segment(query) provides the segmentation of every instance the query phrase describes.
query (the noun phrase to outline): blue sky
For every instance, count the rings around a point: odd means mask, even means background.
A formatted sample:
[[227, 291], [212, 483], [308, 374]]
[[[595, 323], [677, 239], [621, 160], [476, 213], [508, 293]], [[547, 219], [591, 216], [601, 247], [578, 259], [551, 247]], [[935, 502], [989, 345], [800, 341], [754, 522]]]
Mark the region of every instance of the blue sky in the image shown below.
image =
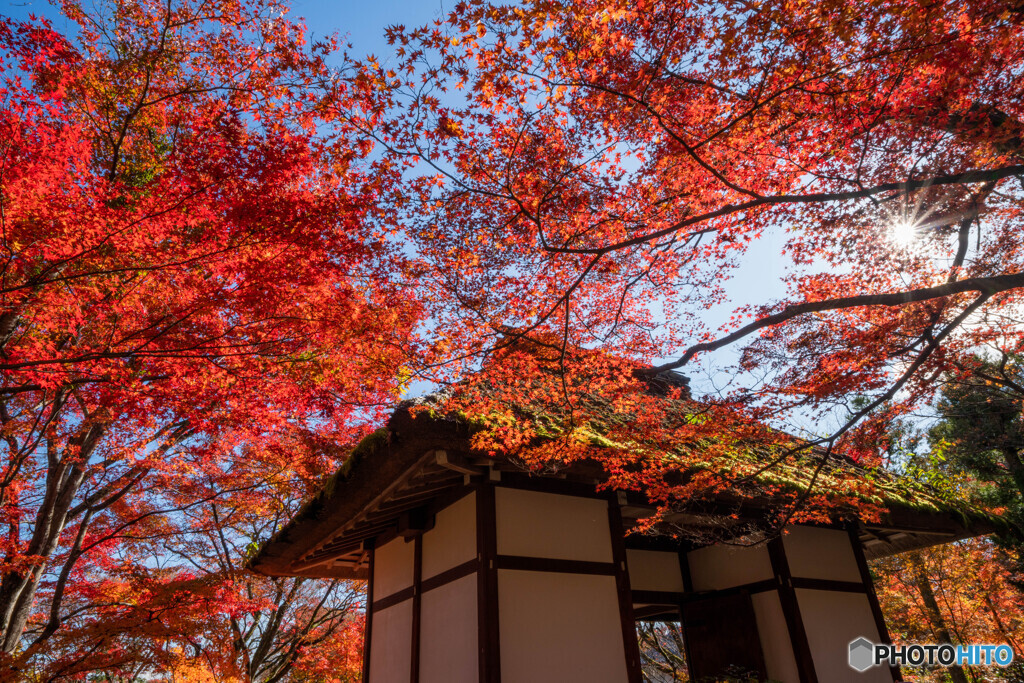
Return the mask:
[[321, 0], [299, 0], [293, 2], [293, 14], [304, 17], [312, 34], [321, 35], [337, 32], [353, 44], [353, 52], [357, 55], [372, 53], [385, 60], [389, 47], [383, 37], [386, 26], [402, 23], [408, 27], [424, 24], [444, 15], [455, 3], [451, 0], [446, 3], [438, 0], [367, 0], [363, 2], [344, 0], [333, 2]]
[[[394, 24], [405, 24], [409, 26], [425, 23], [438, 17], [453, 6], [452, 0], [445, 3], [438, 0], [368, 0], [364, 1], [340, 0], [333, 2], [321, 0], [298, 0], [293, 3], [293, 16], [304, 17], [311, 33], [318, 36], [337, 32], [343, 36], [347, 34], [356, 54], [373, 52], [383, 57], [388, 47], [383, 37], [385, 27]], [[0, 13], [17, 18], [26, 18], [30, 14], [42, 15], [52, 20], [56, 28], [61, 29], [65, 25], [51, 3], [44, 0], [0, 0]], [[83, 7], [88, 7], [90, 0], [82, 0]]]

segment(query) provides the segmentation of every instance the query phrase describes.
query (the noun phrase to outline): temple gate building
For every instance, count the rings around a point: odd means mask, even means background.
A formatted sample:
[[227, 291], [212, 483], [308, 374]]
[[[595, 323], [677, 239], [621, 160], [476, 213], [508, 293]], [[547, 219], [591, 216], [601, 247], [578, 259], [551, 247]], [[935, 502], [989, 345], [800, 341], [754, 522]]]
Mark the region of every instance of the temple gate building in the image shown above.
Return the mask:
[[[858, 637], [888, 643], [888, 636], [868, 570], [866, 560], [990, 532], [991, 520], [981, 513], [945, 506], [924, 494], [885, 501], [888, 512], [883, 524], [853, 520], [823, 526], [791, 525], [781, 535], [750, 545], [722, 542], [701, 546], [673, 534], [628, 534], [636, 520], [649, 516], [655, 508], [641, 493], [600, 491], [604, 476], [598, 463], [578, 463], [554, 475], [529, 475], [504, 456], [482, 457], [469, 446], [470, 429], [452, 416], [418, 413], [405, 406], [395, 413], [386, 428], [367, 438], [317, 496], [250, 561], [250, 568], [267, 575], [366, 579], [368, 583], [364, 675], [366, 683], [638, 683], [642, 680], [636, 626], [638, 620], [681, 620], [688, 664], [693, 679], [740, 674], [786, 683], [892, 682], [900, 672], [877, 666], [859, 674], [847, 664], [848, 645]], [[723, 508], [675, 514], [672, 524], [727, 527], [732, 517]], [[836, 466], [855, 467], [841, 458]]]

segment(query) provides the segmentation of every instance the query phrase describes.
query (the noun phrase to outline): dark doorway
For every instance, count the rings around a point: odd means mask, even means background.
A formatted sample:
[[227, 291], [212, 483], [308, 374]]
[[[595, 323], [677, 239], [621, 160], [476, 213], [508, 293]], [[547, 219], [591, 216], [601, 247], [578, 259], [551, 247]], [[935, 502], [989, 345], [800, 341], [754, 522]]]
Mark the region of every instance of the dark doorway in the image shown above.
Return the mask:
[[742, 682], [766, 680], [766, 672], [752, 602], [747, 592], [723, 592], [684, 600], [678, 605], [635, 605], [643, 678], [648, 683], [674, 683], [684, 681], [731, 681]]

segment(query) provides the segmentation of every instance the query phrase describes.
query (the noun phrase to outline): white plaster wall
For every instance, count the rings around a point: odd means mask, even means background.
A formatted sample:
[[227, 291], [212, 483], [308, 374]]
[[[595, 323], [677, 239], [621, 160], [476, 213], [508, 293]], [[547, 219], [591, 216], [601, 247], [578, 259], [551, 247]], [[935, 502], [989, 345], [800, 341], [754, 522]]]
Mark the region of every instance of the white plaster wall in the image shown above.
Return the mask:
[[687, 554], [694, 591], [699, 591], [724, 589], [773, 578], [774, 576], [766, 545], [746, 547], [719, 544], [691, 551]]
[[409, 683], [411, 675], [412, 600], [410, 599], [373, 614], [371, 629], [369, 681], [373, 683]]
[[627, 564], [631, 588], [635, 590], [642, 590], [684, 592], [684, 587], [680, 565], [680, 559], [678, 554], [674, 552], [639, 550], [628, 549], [627, 554]]
[[861, 583], [861, 578], [849, 535], [845, 530], [830, 529], [808, 526], [791, 526], [786, 528], [783, 538], [783, 545], [791, 573], [794, 577], [828, 579]]
[[373, 596], [374, 600], [379, 600], [408, 587], [413, 584], [414, 558], [414, 543], [398, 537], [374, 550], [374, 573]]
[[572, 682], [603, 683], [625, 683], [627, 675], [615, 579], [611, 576], [505, 570], [498, 571], [498, 589], [501, 675], [503, 683], [563, 683]]
[[[751, 596], [767, 674], [769, 679], [783, 683], [799, 683], [799, 675], [786, 621], [777, 590], [772, 590], [752, 594]], [[819, 679], [824, 683], [826, 679]]]
[[435, 527], [423, 534], [422, 565], [422, 578], [426, 579], [474, 558], [476, 554], [476, 493], [470, 493], [436, 514]]
[[473, 683], [479, 680], [478, 657], [477, 574], [472, 574], [421, 594], [420, 664], [419, 683]]
[[496, 491], [497, 535], [497, 552], [500, 554], [547, 558], [610, 562], [612, 557], [607, 501], [595, 499], [499, 487]]
[[893, 683], [889, 667], [874, 667], [860, 674], [848, 666], [848, 647], [850, 642], [862, 636], [873, 642], [879, 642], [878, 634], [866, 594], [860, 593], [796, 589], [797, 600], [810, 647], [818, 681], [832, 683]]

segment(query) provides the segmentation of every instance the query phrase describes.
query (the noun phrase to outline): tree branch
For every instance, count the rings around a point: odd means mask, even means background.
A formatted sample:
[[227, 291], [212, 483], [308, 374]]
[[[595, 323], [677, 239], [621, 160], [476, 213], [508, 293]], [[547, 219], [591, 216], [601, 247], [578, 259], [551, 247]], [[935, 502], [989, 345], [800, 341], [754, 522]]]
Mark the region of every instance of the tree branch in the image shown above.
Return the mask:
[[886, 294], [868, 294], [789, 305], [777, 313], [758, 319], [719, 339], [694, 345], [688, 348], [679, 360], [650, 368], [646, 373], [655, 374], [684, 366], [699, 353], [716, 350], [732, 343], [758, 330], [777, 325], [793, 318], [810, 313], [870, 306], [885, 306], [890, 307], [931, 300], [969, 292], [976, 292], [988, 297], [1000, 292], [1024, 287], [1024, 273], [1012, 273], [998, 276], [971, 278], [960, 281], [948, 282], [942, 285]]

